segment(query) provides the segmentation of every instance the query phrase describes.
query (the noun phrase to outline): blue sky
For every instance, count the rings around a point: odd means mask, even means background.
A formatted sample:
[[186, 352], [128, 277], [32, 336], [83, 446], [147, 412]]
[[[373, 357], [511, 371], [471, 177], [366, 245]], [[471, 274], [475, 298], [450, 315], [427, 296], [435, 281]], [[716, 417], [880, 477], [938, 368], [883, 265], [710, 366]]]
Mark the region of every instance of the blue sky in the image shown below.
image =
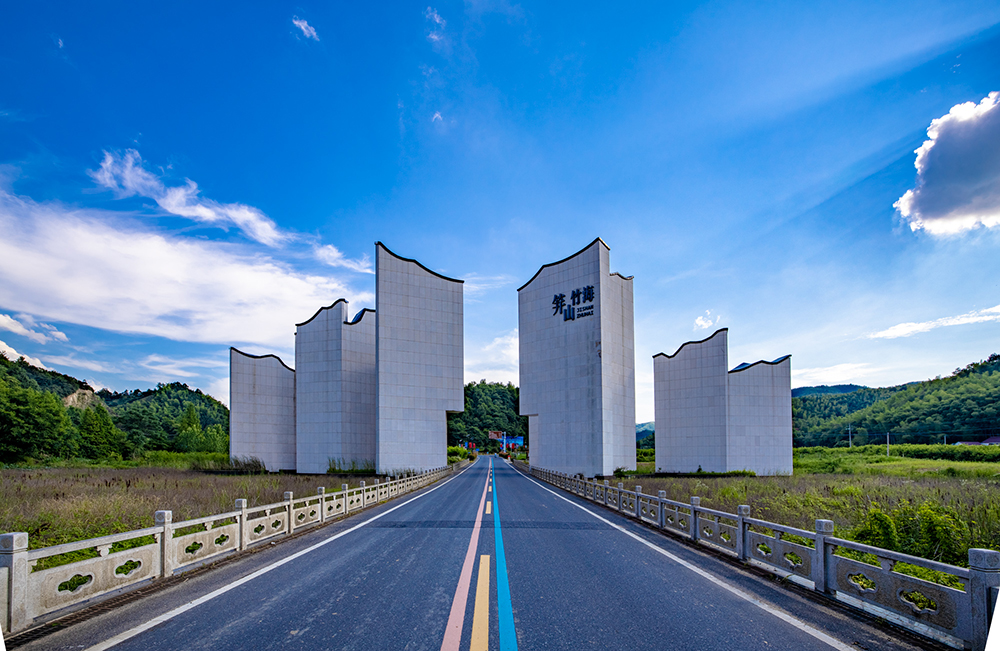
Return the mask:
[[1000, 21], [996, 1], [841, 2], [664, 2], [621, 6], [555, 2], [339, 3], [105, 3], [6, 3], [0, 18], [0, 349], [116, 390], [181, 380], [227, 401], [228, 345], [293, 361], [293, 326], [343, 296], [355, 310], [373, 306], [372, 257], [376, 240], [449, 276], [465, 278], [466, 379], [517, 380], [517, 288], [543, 264], [563, 258], [600, 236], [611, 246], [612, 269], [635, 276], [637, 419], [652, 420], [652, 355], [730, 327], [730, 365], [792, 354], [793, 386], [848, 382], [882, 386], [942, 375], [1000, 349], [1000, 107]]

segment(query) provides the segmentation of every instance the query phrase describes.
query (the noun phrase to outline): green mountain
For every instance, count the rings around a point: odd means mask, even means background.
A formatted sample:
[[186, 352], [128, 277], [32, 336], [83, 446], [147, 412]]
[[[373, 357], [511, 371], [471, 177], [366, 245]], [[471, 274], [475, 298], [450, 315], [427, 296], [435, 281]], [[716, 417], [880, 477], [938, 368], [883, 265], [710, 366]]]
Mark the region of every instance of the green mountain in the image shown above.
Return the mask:
[[861, 385], [849, 384], [843, 385], [834, 385], [830, 386], [826, 385], [815, 386], [794, 388], [791, 393], [793, 398], [821, 394], [840, 394], [853, 392], [862, 389], [869, 388]]
[[228, 440], [229, 428], [229, 410], [225, 405], [198, 389], [191, 390], [185, 383], [161, 384], [154, 389], [143, 391], [137, 390], [118, 393], [102, 389], [97, 394], [108, 407], [116, 426], [128, 434], [129, 438], [141, 443], [144, 449], [166, 450], [177, 449], [177, 438], [182, 428], [182, 420], [192, 407], [197, 415], [197, 424], [205, 431], [214, 426], [221, 428]]
[[863, 388], [849, 393], [835, 394], [816, 394], [793, 398], [793, 437], [796, 446], [826, 445], [847, 445], [849, 428], [856, 444], [884, 441], [887, 433], [893, 443], [938, 443], [981, 440], [1000, 433], [1000, 355], [993, 354], [989, 358], [957, 370], [948, 377], [884, 388]]
[[468, 442], [475, 443], [480, 450], [487, 450], [489, 431], [502, 431], [513, 437], [524, 436], [524, 444], [528, 445], [528, 430], [527, 417], [518, 416], [519, 392], [517, 387], [510, 383], [490, 383], [482, 380], [477, 383], [470, 383], [464, 386], [464, 413], [448, 415], [448, 446], [463, 445]]

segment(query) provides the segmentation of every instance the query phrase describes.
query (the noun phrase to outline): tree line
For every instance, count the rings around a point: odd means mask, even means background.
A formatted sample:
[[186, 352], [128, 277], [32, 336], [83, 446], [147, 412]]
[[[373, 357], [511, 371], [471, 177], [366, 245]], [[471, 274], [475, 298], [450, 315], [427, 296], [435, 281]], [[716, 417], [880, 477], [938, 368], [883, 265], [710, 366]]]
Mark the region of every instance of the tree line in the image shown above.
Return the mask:
[[499, 451], [500, 443], [488, 439], [488, 431], [499, 431], [506, 432], [508, 437], [524, 436], [524, 444], [528, 446], [528, 419], [519, 415], [519, 389], [511, 383], [488, 382], [484, 380], [464, 385], [464, 412], [457, 414], [448, 414], [448, 446], [464, 446], [468, 443], [475, 443], [478, 450], [490, 452]]
[[153, 390], [115, 393], [105, 390], [95, 393], [87, 383], [67, 375], [31, 366], [22, 358], [12, 362], [0, 352], [0, 463], [17, 463], [30, 460], [82, 458], [97, 461], [137, 458], [148, 450], [165, 450], [183, 452], [228, 452], [228, 409], [213, 398], [179, 383], [158, 385]]

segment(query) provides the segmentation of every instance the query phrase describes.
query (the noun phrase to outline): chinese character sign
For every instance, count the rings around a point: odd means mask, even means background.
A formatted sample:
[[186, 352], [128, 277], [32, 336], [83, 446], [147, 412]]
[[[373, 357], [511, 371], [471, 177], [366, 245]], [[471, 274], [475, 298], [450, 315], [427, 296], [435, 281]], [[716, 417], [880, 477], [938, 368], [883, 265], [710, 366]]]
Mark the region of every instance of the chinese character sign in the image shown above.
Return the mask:
[[553, 316], [562, 315], [565, 322], [593, 315], [595, 296], [596, 298], [594, 286], [590, 285], [582, 288], [573, 289], [570, 293], [569, 304], [564, 293], [555, 294], [552, 302]]

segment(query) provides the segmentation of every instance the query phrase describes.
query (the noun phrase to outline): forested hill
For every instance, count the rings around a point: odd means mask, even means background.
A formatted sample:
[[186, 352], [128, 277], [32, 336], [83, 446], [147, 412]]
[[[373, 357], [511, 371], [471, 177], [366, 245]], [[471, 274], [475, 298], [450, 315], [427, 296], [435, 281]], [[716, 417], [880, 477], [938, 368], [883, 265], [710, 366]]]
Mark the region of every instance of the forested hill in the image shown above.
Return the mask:
[[193, 405], [201, 427], [205, 429], [219, 425], [228, 438], [229, 428], [229, 410], [221, 402], [197, 389], [192, 390], [185, 383], [157, 384], [156, 389], [127, 391], [119, 393], [102, 389], [98, 394], [109, 408], [116, 426], [133, 438], [146, 437], [145, 446], [151, 449], [171, 449], [180, 431], [182, 419]]
[[0, 353], [0, 463], [18, 463], [27, 459], [66, 458], [84, 458], [94, 460], [138, 457], [146, 450], [228, 452], [228, 409], [216, 400], [183, 384], [159, 385], [153, 390], [115, 393], [104, 390], [95, 395], [87, 383], [67, 375], [30, 366], [23, 358], [13, 362]]
[[861, 385], [848, 384], [844, 385], [825, 385], [793, 388], [791, 394], [793, 398], [813, 395], [818, 394], [841, 394], [853, 392], [862, 389], [869, 388]]
[[31, 365], [25, 361], [23, 357], [15, 361], [10, 360], [0, 352], [0, 380], [5, 380], [18, 386], [38, 391], [52, 393], [62, 399], [81, 389], [93, 391], [92, 387], [85, 382], [73, 377], [54, 371], [39, 368]]
[[524, 436], [524, 443], [528, 445], [528, 432], [527, 417], [519, 416], [519, 392], [517, 387], [510, 383], [492, 383], [481, 380], [480, 382], [466, 384], [464, 390], [465, 411], [460, 414], [448, 414], [448, 445], [462, 445], [468, 442], [475, 443], [480, 450], [487, 449], [488, 432], [492, 430], [506, 432], [510, 437]]
[[949, 377], [879, 389], [866, 388], [843, 394], [818, 394], [792, 398], [794, 442], [798, 446], [820, 445], [847, 445], [849, 427], [857, 445], [869, 441], [884, 441], [888, 432], [893, 443], [937, 443], [980, 440], [1000, 433], [1000, 355], [994, 353], [986, 360], [958, 369]]

